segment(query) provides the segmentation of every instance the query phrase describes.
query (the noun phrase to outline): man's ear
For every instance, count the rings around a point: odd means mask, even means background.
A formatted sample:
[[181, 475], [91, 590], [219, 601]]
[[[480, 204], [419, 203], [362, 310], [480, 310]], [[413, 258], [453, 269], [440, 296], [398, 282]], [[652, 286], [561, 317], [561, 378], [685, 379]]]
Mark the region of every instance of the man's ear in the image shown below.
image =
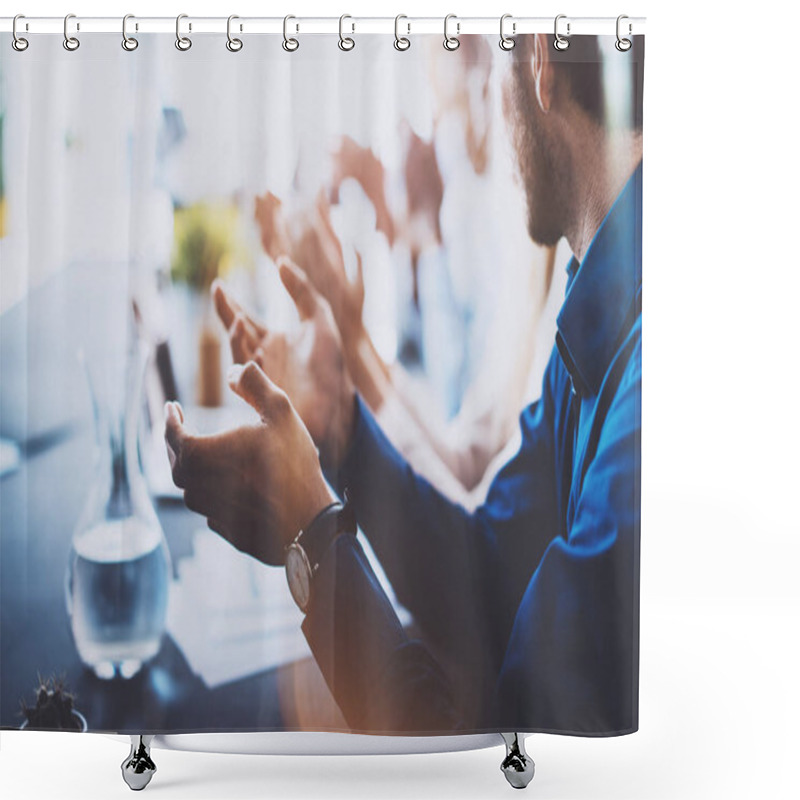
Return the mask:
[[553, 97], [553, 85], [554, 81], [553, 66], [547, 44], [547, 37], [543, 34], [535, 34], [530, 65], [538, 103], [542, 111], [546, 113], [550, 110]]

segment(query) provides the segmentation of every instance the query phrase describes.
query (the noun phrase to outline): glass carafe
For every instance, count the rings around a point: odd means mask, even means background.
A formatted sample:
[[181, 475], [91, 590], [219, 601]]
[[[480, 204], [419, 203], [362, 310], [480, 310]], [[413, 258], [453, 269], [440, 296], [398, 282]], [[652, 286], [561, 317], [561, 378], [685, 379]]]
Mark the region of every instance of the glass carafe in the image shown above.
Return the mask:
[[82, 512], [74, 530], [65, 579], [66, 600], [75, 645], [83, 662], [101, 678], [130, 678], [159, 651], [165, 627], [171, 564], [167, 543], [146, 486], [138, 451], [138, 435], [147, 352], [144, 343], [132, 334], [126, 357], [120, 361], [105, 359], [106, 363], [91, 363], [83, 357], [92, 400], [97, 443], [94, 474]]

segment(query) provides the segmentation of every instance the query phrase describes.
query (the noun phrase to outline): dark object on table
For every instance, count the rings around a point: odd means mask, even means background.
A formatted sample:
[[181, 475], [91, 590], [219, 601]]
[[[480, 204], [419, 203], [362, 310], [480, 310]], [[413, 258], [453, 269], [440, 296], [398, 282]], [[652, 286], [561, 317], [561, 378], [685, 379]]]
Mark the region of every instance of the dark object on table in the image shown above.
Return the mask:
[[26, 718], [25, 727], [33, 729], [64, 730], [82, 730], [82, 718], [78, 716], [73, 707], [75, 698], [74, 694], [66, 690], [64, 679], [51, 677], [44, 681], [38, 676], [39, 685], [36, 691], [36, 705], [31, 708], [21, 698], [22, 712]]

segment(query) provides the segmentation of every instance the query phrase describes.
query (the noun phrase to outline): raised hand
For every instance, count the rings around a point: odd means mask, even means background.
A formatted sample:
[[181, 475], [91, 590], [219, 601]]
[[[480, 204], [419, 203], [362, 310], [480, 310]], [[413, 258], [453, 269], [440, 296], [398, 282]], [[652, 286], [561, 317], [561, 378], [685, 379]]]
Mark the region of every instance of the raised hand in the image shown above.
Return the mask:
[[253, 360], [288, 396], [318, 447], [324, 463], [337, 464], [349, 441], [353, 418], [355, 390], [344, 364], [341, 341], [329, 308], [300, 270], [288, 258], [280, 258], [279, 273], [283, 283], [296, 305], [300, 319], [299, 328], [289, 334], [271, 331], [244, 312], [218, 280], [211, 287], [217, 313], [228, 331], [233, 358], [238, 364]]
[[[423, 231], [425, 235], [421, 241], [412, 241], [412, 248], [423, 250], [429, 243], [425, 237], [431, 236], [436, 243], [441, 243], [442, 239], [440, 220], [440, 214], [444, 193], [444, 185], [438, 163], [434, 142], [422, 140], [414, 131], [409, 129], [409, 140], [404, 169], [409, 220], [409, 224], [415, 232], [419, 227], [413, 223], [416, 218], [424, 221]], [[413, 238], [418, 239], [420, 235], [418, 231]]]
[[281, 255], [287, 255], [291, 253], [285, 217], [281, 201], [277, 196], [270, 192], [266, 192], [263, 196], [255, 197], [255, 218], [259, 226], [262, 246], [271, 259], [276, 262]]
[[346, 349], [355, 345], [363, 333], [364, 282], [361, 255], [357, 252], [357, 273], [353, 282], [348, 278], [345, 268], [342, 245], [333, 227], [330, 216], [330, 207], [324, 192], [319, 192], [315, 206], [296, 227], [294, 231], [295, 245], [293, 249], [293, 258], [309, 279], [316, 290], [329, 304]]
[[267, 564], [280, 565], [285, 561], [284, 548], [321, 510], [335, 499], [322, 474], [316, 449], [310, 435], [285, 393], [269, 379], [255, 362], [249, 360], [244, 366], [234, 365], [229, 376], [229, 386], [259, 413], [259, 422], [212, 435], [194, 436], [185, 429], [183, 411], [177, 403], [166, 403], [165, 437], [175, 485], [183, 489], [186, 507], [208, 518], [209, 527], [231, 542], [236, 548]]
[[339, 189], [343, 180], [351, 178], [357, 181], [373, 205], [376, 213], [376, 227], [385, 233], [390, 246], [393, 244], [395, 235], [395, 224], [389, 208], [385, 190], [385, 169], [382, 163], [371, 149], [360, 145], [353, 139], [345, 134], [339, 141], [338, 146], [332, 155], [333, 163], [333, 171], [331, 195], [334, 202], [338, 202]]

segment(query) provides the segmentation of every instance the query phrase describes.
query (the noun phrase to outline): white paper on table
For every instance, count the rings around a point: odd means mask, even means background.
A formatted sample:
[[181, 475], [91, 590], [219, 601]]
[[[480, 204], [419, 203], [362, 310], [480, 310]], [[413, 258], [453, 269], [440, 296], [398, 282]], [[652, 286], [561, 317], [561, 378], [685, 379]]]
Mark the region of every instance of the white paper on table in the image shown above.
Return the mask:
[[[183, 653], [192, 670], [211, 688], [312, 655], [300, 626], [304, 616], [292, 599], [283, 567], [269, 566], [238, 550], [219, 535], [205, 528], [194, 532], [194, 554], [178, 563], [179, 578], [171, 583], [167, 617], [167, 631]], [[358, 538], [379, 580], [404, 626], [412, 619], [409, 611], [399, 604], [380, 564], [366, 539], [359, 533]]]

